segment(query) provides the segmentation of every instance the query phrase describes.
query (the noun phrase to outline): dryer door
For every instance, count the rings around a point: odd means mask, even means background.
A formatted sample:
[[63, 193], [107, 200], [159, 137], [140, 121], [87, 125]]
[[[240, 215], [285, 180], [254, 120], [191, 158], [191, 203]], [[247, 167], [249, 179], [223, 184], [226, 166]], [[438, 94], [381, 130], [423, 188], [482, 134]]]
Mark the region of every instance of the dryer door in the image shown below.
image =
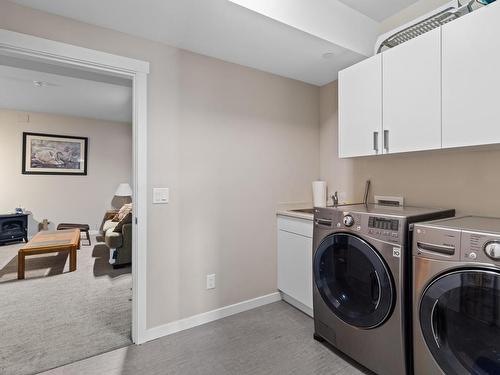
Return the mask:
[[387, 267], [375, 248], [359, 237], [346, 233], [334, 233], [324, 239], [315, 252], [313, 268], [315, 284], [323, 300], [335, 315], [348, 324], [361, 328], [373, 328], [383, 323], [390, 315], [395, 299], [395, 293], [391, 276]]
[[437, 363], [446, 374], [500, 374], [500, 272], [491, 270], [472, 269], [451, 272], [440, 277], [431, 282], [422, 295], [419, 311], [421, 329], [427, 345]]

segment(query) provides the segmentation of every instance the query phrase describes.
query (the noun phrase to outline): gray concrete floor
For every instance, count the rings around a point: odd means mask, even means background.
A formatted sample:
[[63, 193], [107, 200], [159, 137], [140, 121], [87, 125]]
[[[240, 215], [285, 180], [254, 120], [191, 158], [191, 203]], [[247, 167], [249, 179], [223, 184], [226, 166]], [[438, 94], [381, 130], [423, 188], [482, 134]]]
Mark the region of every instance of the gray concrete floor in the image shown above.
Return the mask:
[[151, 375], [155, 374], [182, 375], [200, 374], [207, 375], [245, 374], [287, 375], [291, 374], [302, 375], [310, 374], [319, 375], [325, 374], [360, 375], [365, 373], [333, 350], [313, 339], [313, 320], [309, 317], [284, 302], [278, 302], [255, 309], [181, 332], [138, 346], [133, 345], [67, 365], [44, 373], [45, 375], [126, 374]]

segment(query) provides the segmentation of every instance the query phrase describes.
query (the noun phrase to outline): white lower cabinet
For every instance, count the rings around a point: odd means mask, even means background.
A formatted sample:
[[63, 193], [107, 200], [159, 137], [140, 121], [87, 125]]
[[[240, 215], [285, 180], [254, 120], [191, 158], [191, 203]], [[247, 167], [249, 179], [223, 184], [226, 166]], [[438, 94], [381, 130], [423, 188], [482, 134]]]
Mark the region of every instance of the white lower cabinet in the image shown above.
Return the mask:
[[283, 299], [312, 317], [312, 238], [313, 224], [312, 220], [283, 216], [278, 216], [277, 252], [278, 276], [278, 288], [283, 294]]

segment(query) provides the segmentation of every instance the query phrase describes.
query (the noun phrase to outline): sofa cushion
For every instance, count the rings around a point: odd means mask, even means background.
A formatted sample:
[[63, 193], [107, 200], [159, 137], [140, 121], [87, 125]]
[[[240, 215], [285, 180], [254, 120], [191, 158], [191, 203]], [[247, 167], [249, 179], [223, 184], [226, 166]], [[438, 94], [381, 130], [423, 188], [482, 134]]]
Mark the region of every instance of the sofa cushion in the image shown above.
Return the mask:
[[114, 228], [113, 231], [121, 234], [123, 225], [128, 224], [132, 222], [132, 213], [130, 212], [121, 220], [120, 220]]
[[102, 228], [103, 232], [106, 232], [111, 229], [114, 230], [114, 229], [118, 224], [118, 222], [115, 222], [111, 220], [106, 220], [108, 221], [105, 221]]
[[113, 221], [118, 222], [122, 221], [126, 216], [132, 212], [132, 203], [128, 203], [130, 204], [124, 204], [120, 209], [118, 213], [114, 216]]

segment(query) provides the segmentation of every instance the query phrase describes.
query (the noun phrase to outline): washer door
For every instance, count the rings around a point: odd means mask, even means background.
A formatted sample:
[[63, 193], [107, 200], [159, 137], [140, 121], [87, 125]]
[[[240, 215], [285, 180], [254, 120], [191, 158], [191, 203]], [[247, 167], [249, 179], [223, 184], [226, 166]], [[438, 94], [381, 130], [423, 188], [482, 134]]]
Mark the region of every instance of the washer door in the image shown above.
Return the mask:
[[379, 254], [370, 244], [358, 237], [345, 233], [335, 233], [325, 238], [316, 251], [313, 266], [315, 283], [322, 298], [327, 305], [336, 316], [348, 324], [360, 328], [373, 328], [383, 323], [389, 316], [395, 300], [393, 284], [389, 271]]
[[431, 282], [422, 295], [419, 312], [421, 329], [427, 345], [437, 363], [446, 374], [500, 374], [500, 272], [489, 270], [474, 269], [450, 272]]

